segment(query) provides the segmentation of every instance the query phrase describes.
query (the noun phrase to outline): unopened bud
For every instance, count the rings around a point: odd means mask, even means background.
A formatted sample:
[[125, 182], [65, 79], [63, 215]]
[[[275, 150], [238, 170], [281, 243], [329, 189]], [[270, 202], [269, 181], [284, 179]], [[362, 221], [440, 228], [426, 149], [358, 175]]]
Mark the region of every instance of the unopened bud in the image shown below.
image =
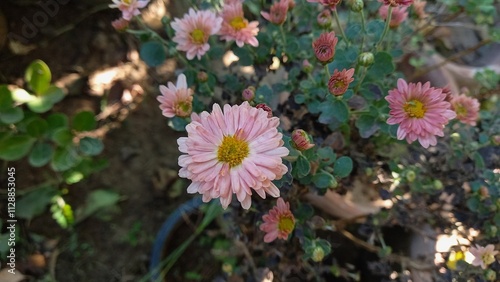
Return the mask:
[[332, 17], [331, 13], [329, 9], [326, 9], [322, 11], [322, 12], [318, 14], [317, 18], [317, 22], [320, 27], [330, 27], [332, 23]]
[[119, 18], [119, 19], [112, 21], [111, 25], [112, 25], [114, 29], [120, 32], [121, 32], [125, 31], [128, 27], [130, 22], [122, 18]]
[[367, 67], [373, 64], [374, 62], [374, 57], [373, 53], [369, 52], [363, 52], [365, 53], [361, 53], [358, 58], [359, 64], [365, 67]]
[[457, 132], [453, 133], [450, 135], [451, 139], [455, 142], [459, 142], [461, 138], [459, 133], [455, 133]]
[[490, 196], [488, 188], [484, 186], [483, 186], [481, 187], [480, 187], [479, 191], [480, 197], [484, 199], [489, 197]]
[[294, 0], [288, 0], [288, 9], [291, 10], [296, 6], [296, 4]]
[[413, 171], [411, 170], [407, 172], [406, 177], [407, 181], [409, 182], [413, 182], [416, 178], [416, 173]]
[[433, 185], [435, 188], [439, 190], [443, 188], [443, 185], [441, 181], [436, 179], [435, 181], [434, 179]]
[[306, 59], [305, 59], [302, 64], [302, 67], [303, 71], [307, 73], [311, 73], [313, 69], [313, 67], [310, 62]]
[[324, 258], [325, 254], [324, 250], [320, 246], [316, 246], [313, 251], [312, 256], [312, 260], [316, 262], [321, 262]]
[[256, 105], [255, 107], [259, 109], [261, 109], [267, 112], [268, 116], [268, 118], [270, 118], [274, 115], [272, 113], [272, 109], [270, 107], [263, 103]]
[[198, 72], [197, 76], [197, 80], [202, 83], [207, 81], [208, 79], [208, 74], [206, 72], [202, 71]]
[[489, 269], [485, 271], [485, 279], [488, 281], [496, 281], [496, 272], [494, 270], [490, 269]]
[[493, 144], [496, 146], [500, 145], [500, 135], [496, 135], [492, 137]]
[[296, 149], [300, 151], [304, 151], [309, 149], [315, 146], [315, 144], [311, 144], [311, 142], [308, 135], [304, 130], [300, 129], [297, 129], [292, 132], [292, 137], [293, 145]]
[[351, 10], [351, 11], [355, 12], [359, 12], [364, 8], [364, 4], [363, 0], [351, 0], [347, 1], [347, 4]]
[[242, 95], [243, 99], [247, 101], [252, 101], [255, 97], [255, 87], [251, 86], [243, 90]]

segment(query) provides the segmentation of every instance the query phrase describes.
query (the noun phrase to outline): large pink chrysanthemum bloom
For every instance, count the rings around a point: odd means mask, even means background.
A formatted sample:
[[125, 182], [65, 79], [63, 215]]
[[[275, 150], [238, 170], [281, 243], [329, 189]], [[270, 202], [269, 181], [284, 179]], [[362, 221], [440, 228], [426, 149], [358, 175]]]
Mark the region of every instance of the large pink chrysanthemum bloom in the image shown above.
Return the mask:
[[113, 4], [108, 5], [111, 8], [117, 8], [122, 12], [122, 16], [125, 20], [129, 21], [135, 16], [139, 15], [140, 13], [139, 8], [144, 8], [149, 2], [149, 0], [142, 0], [144, 1], [136, 0], [112, 0]]
[[475, 257], [471, 264], [475, 266], [481, 266], [482, 269], [485, 269], [496, 260], [495, 257], [499, 252], [499, 251], [494, 250], [494, 245], [490, 244], [489, 244], [485, 247], [481, 247], [483, 246], [476, 245], [476, 247], [470, 247], [469, 251]]
[[191, 7], [186, 15], [184, 15], [182, 19], [175, 18], [171, 25], [175, 31], [175, 35], [172, 40], [178, 44], [176, 48], [181, 51], [185, 51], [187, 59], [190, 60], [196, 56], [199, 60], [210, 48], [208, 42], [209, 36], [216, 34], [220, 30], [222, 22], [222, 18], [219, 17], [214, 13], [210, 11], [194, 11]]
[[290, 4], [288, 0], [278, 0], [280, 1], [274, 3], [270, 8], [270, 13], [262, 11], [261, 14], [264, 18], [274, 24], [279, 25], [283, 24], [285, 21], [287, 17], [287, 13], [289, 8], [290, 8]]
[[336, 9], [336, 7], [339, 3], [340, 5], [341, 0], [307, 0], [307, 2], [314, 3], [318, 3], [324, 6], [333, 10], [334, 9]]
[[238, 1], [233, 1], [231, 2], [226, 2], [223, 8], [222, 15], [223, 20], [221, 28], [219, 32], [221, 39], [228, 41], [234, 40], [239, 47], [243, 47], [245, 43], [255, 47], [257, 47], [259, 43], [256, 37], [259, 31], [258, 25], [258, 21], [247, 22], [249, 21], [244, 18], [242, 3]]
[[418, 140], [423, 147], [428, 149], [429, 145], [433, 146], [437, 144], [436, 136], [444, 136], [443, 129], [446, 124], [452, 119], [456, 117], [455, 112], [450, 109], [450, 103], [444, 100], [446, 96], [439, 88], [430, 87], [430, 83], [428, 82], [422, 85], [421, 83], [408, 83], [402, 79], [397, 80], [397, 88], [389, 91], [389, 95], [385, 97], [389, 104], [390, 109], [389, 114], [388, 124], [399, 124], [397, 132], [397, 137], [400, 141], [406, 138], [408, 144]]
[[[392, 12], [391, 20], [389, 24], [390, 28], [397, 28], [400, 24], [406, 20], [408, 16], [407, 7], [405, 6], [396, 6], [398, 7], [393, 7]], [[379, 14], [382, 19], [386, 20], [388, 15], [389, 6], [385, 5], [382, 5], [379, 9]]]
[[333, 59], [335, 54], [335, 50], [338, 39], [333, 31], [331, 32], [325, 32], [320, 35], [312, 44], [313, 49], [315, 53], [316, 58], [323, 64], [330, 63]]
[[275, 117], [269, 118], [266, 111], [252, 107], [245, 101], [240, 105], [224, 105], [223, 112], [218, 104], [214, 104], [211, 113], [203, 112], [199, 115], [192, 113], [192, 122], [185, 127], [189, 137], [182, 137], [178, 139], [179, 149], [184, 154], [179, 157], [179, 176], [193, 180], [187, 189], [187, 193], [199, 193], [203, 195], [203, 201], [207, 202], [214, 198], [219, 198], [223, 208], [227, 208], [231, 201], [234, 193], [244, 209], [248, 209], [251, 205], [252, 188], [262, 199], [268, 194], [274, 197], [279, 197], [280, 191], [271, 181], [280, 179], [289, 170], [282, 162], [282, 157], [287, 156], [289, 152], [282, 140], [282, 134], [278, 132], [279, 119]]
[[278, 238], [281, 239], [286, 240], [295, 227], [295, 218], [290, 210], [290, 206], [288, 202], [285, 202], [282, 198], [278, 198], [276, 206], [271, 209], [268, 214], [264, 215], [263, 218], [264, 223], [260, 224], [260, 230], [261, 230], [267, 233], [264, 237], [264, 242], [269, 243], [273, 241]]
[[390, 5], [394, 7], [399, 6], [408, 6], [412, 4], [413, 2], [413, 0], [379, 0], [379, 2], [383, 2], [385, 6], [386, 5]]
[[160, 109], [162, 110], [162, 114], [167, 118], [171, 118], [175, 116], [186, 117], [190, 115], [192, 111], [193, 91], [187, 87], [186, 76], [183, 74], [179, 74], [176, 85], [175, 86], [172, 82], [168, 82], [168, 87], [161, 84], [159, 88], [161, 93], [162, 94], [156, 98], [160, 103]]
[[457, 117], [455, 117], [463, 123], [468, 124], [475, 127], [477, 121], [479, 117], [480, 104], [477, 99], [469, 97], [464, 94], [460, 95], [452, 96], [451, 102], [451, 109], [456, 112]]
[[344, 69], [340, 72], [336, 69], [335, 69], [333, 74], [330, 78], [328, 84], [328, 88], [330, 93], [336, 96], [340, 96], [344, 94], [347, 90], [349, 86], [354, 80], [353, 76], [356, 69], [352, 68], [348, 70]]

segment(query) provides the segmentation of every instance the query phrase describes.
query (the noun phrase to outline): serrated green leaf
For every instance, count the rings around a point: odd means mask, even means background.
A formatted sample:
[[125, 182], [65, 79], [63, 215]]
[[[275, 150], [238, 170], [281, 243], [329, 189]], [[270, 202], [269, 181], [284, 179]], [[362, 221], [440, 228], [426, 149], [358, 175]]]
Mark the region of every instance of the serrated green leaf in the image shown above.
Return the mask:
[[48, 123], [44, 120], [38, 117], [37, 117], [33, 119], [27, 124], [26, 129], [27, 133], [36, 138], [43, 136], [46, 133], [48, 129]]
[[149, 66], [154, 67], [162, 64], [166, 59], [166, 53], [163, 45], [160, 43], [156, 41], [151, 41], [144, 43], [140, 48], [140, 58]]
[[15, 135], [4, 138], [0, 140], [0, 159], [8, 161], [12, 161], [20, 159], [26, 155], [27, 155], [36, 140], [27, 135]]
[[310, 166], [310, 162], [304, 156], [300, 155], [299, 155], [296, 162], [295, 163], [294, 168], [295, 168], [297, 172], [297, 176], [300, 178], [304, 177], [309, 174], [311, 168]]
[[362, 114], [356, 121], [355, 125], [359, 130], [360, 136], [363, 138], [368, 138], [377, 132], [379, 128], [377, 121], [377, 118], [370, 115], [364, 114]]
[[28, 84], [31, 89], [37, 94], [41, 94], [45, 92], [49, 88], [51, 80], [51, 73], [49, 68], [46, 63], [40, 60], [36, 60], [30, 64], [26, 70], [25, 75], [25, 80]]
[[89, 156], [93, 156], [97, 155], [101, 153], [104, 147], [104, 146], [101, 140], [95, 138], [89, 137], [85, 137], [80, 140], [79, 146], [79, 150], [83, 153], [82, 154]]
[[83, 111], [78, 113], [78, 114], [74, 116], [72, 124], [72, 128], [77, 131], [90, 131], [96, 128], [97, 123], [95, 119], [95, 117], [93, 113], [89, 111]]
[[0, 121], [1, 121], [6, 124], [14, 124], [24, 119], [24, 113], [21, 108], [15, 107], [16, 108], [12, 108], [0, 111]]
[[335, 161], [334, 168], [334, 175], [340, 178], [347, 177], [351, 172], [353, 168], [353, 163], [351, 158], [346, 156], [344, 156], [339, 158]]
[[29, 155], [28, 162], [34, 167], [40, 167], [45, 165], [49, 163], [52, 158], [54, 151], [53, 147], [49, 144], [44, 142], [39, 142], [34, 145]]

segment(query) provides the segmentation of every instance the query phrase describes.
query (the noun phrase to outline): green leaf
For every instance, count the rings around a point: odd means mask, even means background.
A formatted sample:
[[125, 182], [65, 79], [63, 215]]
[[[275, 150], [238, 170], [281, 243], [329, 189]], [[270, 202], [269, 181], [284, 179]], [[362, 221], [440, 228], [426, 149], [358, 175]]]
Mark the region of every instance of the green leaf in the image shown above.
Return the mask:
[[12, 99], [17, 102], [20, 103], [26, 103], [35, 100], [37, 97], [28, 93], [25, 89], [20, 88], [16, 88], [11, 92], [12, 94]]
[[374, 134], [379, 130], [379, 127], [377, 123], [377, 118], [370, 115], [364, 114], [362, 114], [356, 121], [355, 126], [359, 129], [360, 135], [363, 138], [368, 138]]
[[25, 75], [25, 80], [33, 91], [37, 94], [41, 94], [49, 88], [51, 79], [51, 73], [49, 67], [42, 60], [36, 60], [30, 64], [26, 70]]
[[27, 155], [36, 140], [27, 135], [14, 135], [0, 140], [0, 159], [8, 161], [12, 161], [20, 159], [26, 155]]
[[383, 76], [387, 75], [391, 73], [395, 70], [395, 66], [393, 62], [392, 56], [389, 53], [385, 52], [379, 52], [375, 54], [375, 60], [373, 65], [369, 67], [368, 71], [368, 75], [377, 79], [378, 80]]
[[101, 140], [95, 138], [89, 137], [85, 137], [80, 140], [79, 149], [82, 153], [83, 154], [89, 156], [93, 156], [97, 155], [101, 153], [104, 147], [104, 146]]
[[102, 209], [115, 205], [119, 201], [120, 197], [117, 193], [112, 191], [106, 190], [95, 190], [88, 195], [86, 201], [84, 208], [79, 208], [76, 213], [76, 223], [84, 219]]
[[49, 131], [55, 131], [56, 129], [63, 128], [67, 128], [69, 123], [68, 121], [68, 117], [64, 114], [60, 113], [54, 113], [50, 115], [47, 118], [48, 127]]
[[65, 147], [59, 147], [61, 148], [57, 148], [54, 154], [51, 162], [51, 166], [53, 170], [58, 171], [64, 171], [72, 168], [77, 165], [81, 161], [81, 157], [79, 156], [74, 148], [70, 147], [69, 148]]
[[16, 204], [16, 216], [25, 219], [30, 220], [35, 217], [42, 214], [50, 203], [52, 198], [58, 193], [57, 190], [52, 187], [43, 187], [32, 191], [26, 194], [19, 199]]
[[52, 135], [51, 138], [54, 142], [60, 146], [66, 146], [72, 143], [73, 135], [68, 128], [60, 128], [56, 130], [55, 130]]
[[347, 177], [351, 172], [353, 168], [353, 163], [351, 158], [346, 156], [344, 156], [339, 158], [335, 161], [334, 168], [334, 175], [340, 178]]
[[53, 155], [54, 151], [53, 147], [49, 144], [44, 142], [39, 142], [34, 145], [29, 155], [28, 162], [34, 167], [40, 167], [46, 165], [51, 159]]
[[38, 117], [36, 117], [29, 122], [26, 127], [27, 133], [36, 138], [43, 136], [47, 131], [48, 129], [48, 123], [44, 120]]
[[1, 121], [6, 124], [14, 124], [20, 121], [24, 118], [24, 113], [21, 108], [15, 107], [16, 108], [12, 108], [0, 111], [0, 121]]
[[248, 66], [253, 65], [253, 57], [251, 53], [246, 47], [242, 47], [242, 48], [237, 47], [232, 49], [235, 55], [239, 58], [238, 63], [239, 64], [243, 66]]
[[318, 188], [322, 189], [331, 187], [335, 187], [337, 183], [334, 177], [329, 173], [325, 171], [320, 171], [313, 176], [313, 182]]
[[367, 34], [372, 37], [373, 37], [373, 41], [376, 42], [379, 40], [383, 32], [385, 25], [385, 24], [382, 20], [378, 19], [376, 19], [368, 22], [366, 28]]
[[360, 24], [354, 23], [356, 24], [350, 24], [348, 28], [346, 29], [345, 33], [347, 38], [351, 41], [357, 38], [359, 35], [362, 29]]
[[304, 94], [296, 94], [294, 97], [296, 103], [298, 104], [302, 104], [304, 103], [306, 99]]
[[7, 85], [0, 85], [0, 111], [9, 109], [13, 107], [13, 100], [11, 92], [8, 87]]
[[34, 99], [28, 102], [27, 103], [29, 109], [36, 113], [44, 113], [50, 110], [53, 106], [53, 104], [50, 99], [48, 99], [42, 96], [38, 96], [40, 97], [34, 97]]
[[60, 88], [52, 85], [46, 91], [41, 94], [41, 97], [49, 103], [53, 104], [57, 103], [63, 99], [65, 95], [63, 89]]
[[170, 127], [176, 131], [181, 131], [179, 132], [185, 131], [185, 127], [187, 126], [188, 122], [185, 118], [182, 118], [175, 116], [169, 120], [168, 123], [169, 127]]
[[93, 113], [89, 111], [82, 111], [77, 114], [73, 119], [73, 121], [72, 126], [74, 130], [79, 131], [90, 131], [96, 128], [97, 123], [95, 119], [95, 117]]
[[142, 45], [140, 49], [140, 58], [149, 66], [154, 67], [162, 64], [166, 59], [166, 53], [164, 48], [162, 44], [156, 41], [150, 41], [143, 44]]
[[319, 118], [318, 121], [325, 124], [328, 124], [336, 120], [342, 123], [347, 121], [349, 117], [349, 111], [346, 104], [342, 100], [332, 99], [334, 100], [329, 100], [322, 103], [322, 107], [321, 109], [322, 113]]
[[311, 167], [310, 168], [310, 163], [307, 158], [306, 159], [303, 155], [299, 155], [296, 162], [294, 167], [297, 171], [297, 176], [300, 178], [304, 177], [309, 174]]

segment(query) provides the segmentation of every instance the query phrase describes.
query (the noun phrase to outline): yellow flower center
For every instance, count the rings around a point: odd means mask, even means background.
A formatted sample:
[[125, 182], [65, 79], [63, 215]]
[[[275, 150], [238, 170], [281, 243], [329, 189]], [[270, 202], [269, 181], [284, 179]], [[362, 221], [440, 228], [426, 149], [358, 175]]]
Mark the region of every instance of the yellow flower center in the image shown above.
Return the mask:
[[243, 17], [235, 17], [230, 21], [230, 25], [235, 29], [238, 31], [246, 27], [247, 25]]
[[192, 103], [189, 101], [179, 101], [175, 107], [175, 114], [180, 117], [186, 117], [190, 115], [192, 111]]
[[426, 110], [423, 103], [417, 100], [410, 100], [410, 101], [406, 103], [403, 107], [404, 111], [408, 114], [409, 117], [422, 118], [423, 118], [426, 111]]
[[335, 88], [341, 88], [345, 87], [345, 84], [343, 80], [339, 80], [335, 82], [334, 85]]
[[200, 29], [195, 29], [191, 34], [192, 41], [197, 44], [201, 44], [205, 43], [205, 33]]
[[222, 143], [218, 148], [217, 157], [220, 162], [228, 163], [230, 167], [234, 167], [240, 165], [244, 159], [249, 155], [249, 147], [247, 142], [239, 139], [235, 136], [224, 136]]
[[293, 218], [292, 217], [288, 215], [284, 215], [279, 218], [278, 226], [278, 230], [281, 231], [288, 233], [290, 233], [294, 228], [295, 223]]
[[460, 104], [461, 105], [455, 105], [454, 109], [458, 117], [463, 117], [467, 116], [467, 110], [465, 106], [464, 108], [464, 106]]
[[482, 256], [482, 261], [487, 265], [488, 265], [494, 262], [495, 261], [495, 257], [490, 253], [488, 253], [483, 255]]
[[131, 1], [132, 0], [122, 0], [122, 2], [128, 5], [130, 5]]

